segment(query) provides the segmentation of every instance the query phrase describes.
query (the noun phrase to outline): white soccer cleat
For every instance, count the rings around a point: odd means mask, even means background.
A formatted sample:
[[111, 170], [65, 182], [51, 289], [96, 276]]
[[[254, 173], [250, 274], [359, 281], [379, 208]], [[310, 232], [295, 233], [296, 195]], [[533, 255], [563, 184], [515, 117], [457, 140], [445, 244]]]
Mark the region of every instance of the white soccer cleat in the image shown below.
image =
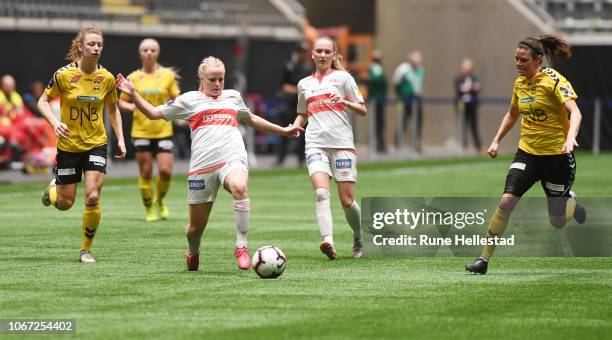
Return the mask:
[[95, 260], [88, 251], [82, 251], [80, 254], [80, 262], [87, 263], [93, 263], [97, 262]]

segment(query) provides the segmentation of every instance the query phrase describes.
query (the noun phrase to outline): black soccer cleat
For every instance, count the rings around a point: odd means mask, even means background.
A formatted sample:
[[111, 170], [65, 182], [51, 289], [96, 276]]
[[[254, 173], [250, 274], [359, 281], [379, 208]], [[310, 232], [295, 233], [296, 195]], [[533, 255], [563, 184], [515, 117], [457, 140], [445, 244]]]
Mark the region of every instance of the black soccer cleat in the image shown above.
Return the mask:
[[480, 274], [483, 275], [487, 273], [488, 266], [488, 262], [484, 257], [480, 257], [473, 262], [473, 263], [466, 265], [465, 266], [466, 271], [476, 274]]

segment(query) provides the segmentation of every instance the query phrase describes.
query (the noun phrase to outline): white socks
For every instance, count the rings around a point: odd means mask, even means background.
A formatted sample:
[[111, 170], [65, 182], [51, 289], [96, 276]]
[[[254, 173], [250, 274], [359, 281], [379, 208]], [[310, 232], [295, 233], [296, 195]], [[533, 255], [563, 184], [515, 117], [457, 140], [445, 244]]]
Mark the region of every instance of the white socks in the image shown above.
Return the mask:
[[345, 214], [346, 219], [351, 228], [353, 232], [353, 237], [356, 239], [361, 237], [361, 210], [359, 205], [354, 200], [350, 207], [347, 208], [343, 207]]
[[233, 205], [236, 227], [236, 236], [237, 234], [236, 246], [237, 248], [246, 247], [247, 245], [247, 235], [249, 227], [250, 204], [250, 200], [249, 198], [241, 200], [234, 200]]
[[315, 190], [316, 200], [316, 216], [319, 226], [321, 235], [324, 241], [333, 244], [333, 227], [331, 211], [330, 204], [330, 194], [328, 190], [324, 188], [318, 188]]

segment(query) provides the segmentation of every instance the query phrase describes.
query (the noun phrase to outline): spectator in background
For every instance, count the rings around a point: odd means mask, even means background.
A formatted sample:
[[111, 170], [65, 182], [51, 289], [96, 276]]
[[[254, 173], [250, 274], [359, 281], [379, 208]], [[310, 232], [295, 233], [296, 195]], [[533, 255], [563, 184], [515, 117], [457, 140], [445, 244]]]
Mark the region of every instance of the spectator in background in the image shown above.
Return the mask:
[[[473, 60], [466, 58], [462, 61], [461, 68], [461, 73], [454, 78], [455, 96], [455, 106], [459, 114], [463, 114], [465, 123], [468, 124], [471, 130], [475, 146], [480, 153], [485, 153], [482, 148], [480, 136], [478, 128], [478, 115], [477, 113], [479, 102], [478, 94], [481, 89], [481, 85], [474, 73]], [[463, 136], [465, 130], [460, 132]]]
[[408, 61], [401, 63], [395, 70], [393, 78], [393, 83], [395, 87], [396, 93], [401, 100], [404, 106], [404, 115], [402, 123], [402, 127], [404, 132], [406, 131], [408, 119], [411, 119], [412, 114], [413, 102], [416, 107], [415, 117], [413, 118], [417, 120], [416, 133], [416, 145], [413, 146], [416, 151], [420, 153], [421, 149], [421, 136], [423, 119], [422, 110], [422, 89], [425, 70], [422, 65], [422, 55], [420, 51], [416, 50], [408, 54]]
[[23, 100], [27, 108], [37, 117], [43, 118], [39, 110], [37, 106], [39, 98], [41, 97], [44, 91], [44, 83], [38, 80], [30, 84], [29, 87], [30, 92], [23, 95]]
[[4, 139], [5, 148], [8, 148], [8, 153], [5, 149], [5, 155], [10, 156], [10, 160], [16, 162], [20, 162], [24, 151], [24, 147], [28, 140], [27, 134], [25, 132], [27, 125], [25, 119], [31, 115], [24, 107], [23, 99], [16, 91], [16, 83], [13, 76], [6, 74], [0, 80], [0, 134]]
[[386, 98], [388, 83], [384, 70], [381, 64], [382, 54], [379, 50], [375, 50], [372, 57], [373, 61], [369, 68], [367, 82], [368, 94], [369, 100], [373, 101], [375, 106], [375, 124], [377, 147], [377, 151], [382, 153], [386, 152], [385, 138], [384, 134], [385, 128], [385, 120]]
[[[285, 102], [285, 106], [280, 114], [280, 120], [279, 124], [282, 126], [293, 123], [297, 115], [296, 111], [298, 100], [298, 92], [297, 85], [300, 80], [308, 76], [314, 72], [314, 67], [308, 57], [309, 48], [305, 42], [296, 47], [291, 59], [284, 65], [283, 77], [281, 87], [283, 98]], [[288, 150], [289, 138], [285, 137], [281, 137], [277, 154], [277, 165], [282, 165], [285, 159]], [[300, 167], [303, 165], [305, 156], [305, 134], [301, 134], [297, 139], [297, 146], [295, 151]]]
[[15, 119], [16, 116], [23, 114], [24, 105], [22, 97], [16, 91], [16, 82], [12, 75], [7, 74], [2, 76], [0, 80], [0, 103], [4, 110], [4, 112], [8, 114], [10, 119]]

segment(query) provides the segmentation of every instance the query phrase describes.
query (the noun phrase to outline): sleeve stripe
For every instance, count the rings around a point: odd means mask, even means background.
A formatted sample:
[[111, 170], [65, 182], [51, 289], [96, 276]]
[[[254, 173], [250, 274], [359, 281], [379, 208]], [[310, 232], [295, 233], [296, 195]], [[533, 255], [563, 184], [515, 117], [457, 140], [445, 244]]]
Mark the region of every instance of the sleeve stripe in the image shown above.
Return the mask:
[[56, 72], [54, 75], [54, 79], [57, 87], [60, 91], [60, 92], [64, 92], [63, 91], [57, 77], [58, 73]]

